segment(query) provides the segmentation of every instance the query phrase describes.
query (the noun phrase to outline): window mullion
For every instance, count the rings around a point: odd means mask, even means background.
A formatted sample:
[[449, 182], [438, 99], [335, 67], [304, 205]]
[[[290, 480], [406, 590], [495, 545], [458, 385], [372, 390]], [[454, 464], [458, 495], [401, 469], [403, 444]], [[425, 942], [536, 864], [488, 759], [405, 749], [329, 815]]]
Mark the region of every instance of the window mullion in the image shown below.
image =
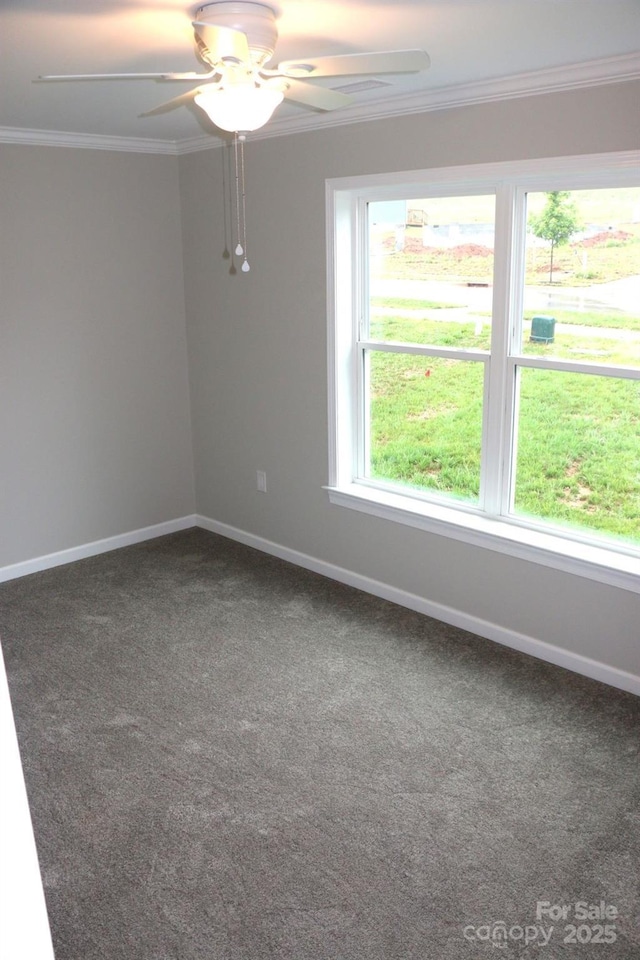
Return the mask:
[[510, 313], [506, 362], [506, 377], [504, 398], [505, 420], [505, 429], [503, 437], [503, 447], [500, 513], [504, 516], [512, 514], [515, 491], [515, 476], [518, 435], [519, 413], [519, 364], [516, 358], [521, 352], [524, 305], [525, 260], [527, 220], [527, 192], [525, 187], [519, 186], [513, 188], [513, 199], [512, 238], [510, 272]]
[[516, 196], [516, 188], [508, 184], [500, 184], [496, 192], [495, 250], [491, 356], [485, 375], [485, 409], [482, 475], [482, 505], [488, 514], [498, 516], [503, 512], [508, 498], [508, 465], [510, 455], [513, 419], [510, 384], [510, 371], [508, 360], [514, 336], [513, 325], [518, 296], [517, 268], [518, 250]]

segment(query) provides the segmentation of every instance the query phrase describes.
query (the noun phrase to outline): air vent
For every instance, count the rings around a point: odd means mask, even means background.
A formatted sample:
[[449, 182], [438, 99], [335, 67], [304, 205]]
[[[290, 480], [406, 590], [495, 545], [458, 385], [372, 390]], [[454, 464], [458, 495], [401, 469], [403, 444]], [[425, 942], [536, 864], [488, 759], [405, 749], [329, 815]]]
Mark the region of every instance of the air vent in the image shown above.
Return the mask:
[[363, 80], [332, 88], [333, 89], [345, 93], [356, 93], [383, 87], [387, 87], [392, 85], [390, 82], [378, 80], [379, 79], [371, 79]]

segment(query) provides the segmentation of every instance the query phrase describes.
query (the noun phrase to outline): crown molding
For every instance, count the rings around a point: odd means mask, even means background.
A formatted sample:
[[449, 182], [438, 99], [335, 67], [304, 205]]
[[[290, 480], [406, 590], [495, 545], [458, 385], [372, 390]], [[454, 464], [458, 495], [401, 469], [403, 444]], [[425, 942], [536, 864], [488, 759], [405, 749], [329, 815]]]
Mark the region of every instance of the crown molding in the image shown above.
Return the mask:
[[98, 135], [59, 131], [39, 130], [11, 127], [0, 127], [0, 143], [43, 146], [54, 146], [81, 149], [106, 150], [124, 152], [178, 155], [177, 142], [142, 138]]
[[[251, 134], [252, 141], [378, 119], [417, 114], [478, 104], [572, 90], [640, 79], [640, 53], [619, 56], [481, 81], [425, 90], [407, 95], [370, 101], [325, 114], [303, 114], [270, 122], [267, 126]], [[175, 141], [72, 133], [5, 127], [0, 127], [0, 143], [8, 143], [57, 146], [179, 156], [216, 148], [225, 143], [224, 139], [205, 134]]]

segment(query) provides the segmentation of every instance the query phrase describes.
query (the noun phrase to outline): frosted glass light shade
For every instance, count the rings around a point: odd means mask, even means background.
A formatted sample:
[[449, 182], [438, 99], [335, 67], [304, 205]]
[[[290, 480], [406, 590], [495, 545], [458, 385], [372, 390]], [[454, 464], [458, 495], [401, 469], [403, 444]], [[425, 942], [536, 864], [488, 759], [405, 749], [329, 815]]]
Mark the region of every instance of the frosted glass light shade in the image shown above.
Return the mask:
[[267, 87], [263, 86], [258, 87], [252, 84], [244, 84], [205, 89], [194, 98], [195, 103], [205, 111], [214, 124], [225, 131], [234, 132], [254, 131], [266, 124], [276, 108], [282, 101], [284, 95], [282, 91], [272, 86]]

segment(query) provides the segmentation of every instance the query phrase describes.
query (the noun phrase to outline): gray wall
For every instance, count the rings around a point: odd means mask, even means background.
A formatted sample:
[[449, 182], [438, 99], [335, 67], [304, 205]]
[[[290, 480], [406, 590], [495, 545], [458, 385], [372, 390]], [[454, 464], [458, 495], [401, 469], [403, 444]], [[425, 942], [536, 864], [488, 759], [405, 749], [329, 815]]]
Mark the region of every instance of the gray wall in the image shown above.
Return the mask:
[[[46, 147], [0, 146], [0, 568], [197, 512], [212, 519], [498, 625], [638, 674], [640, 598], [633, 594], [330, 505], [322, 487], [327, 481], [327, 413], [324, 183], [327, 177], [476, 162], [639, 148], [637, 112], [640, 83], [629, 83], [342, 127], [250, 142], [246, 150], [250, 274], [229, 276], [225, 247], [222, 149], [177, 158]], [[267, 470], [268, 494], [256, 492], [255, 469]]]
[[49, 147], [0, 145], [0, 567], [194, 513], [194, 506], [177, 158]]
[[[627, 83], [353, 125], [248, 143], [246, 153], [248, 238], [251, 273], [230, 277], [223, 253], [225, 215], [221, 150], [182, 157], [180, 170], [197, 506], [204, 516], [490, 622], [634, 673], [640, 672], [640, 596], [331, 505], [321, 486], [327, 482], [327, 417], [325, 231], [324, 187], [325, 178], [436, 166], [632, 149], [640, 147], [637, 117], [640, 83]], [[267, 470], [268, 494], [256, 492], [256, 468]]]

